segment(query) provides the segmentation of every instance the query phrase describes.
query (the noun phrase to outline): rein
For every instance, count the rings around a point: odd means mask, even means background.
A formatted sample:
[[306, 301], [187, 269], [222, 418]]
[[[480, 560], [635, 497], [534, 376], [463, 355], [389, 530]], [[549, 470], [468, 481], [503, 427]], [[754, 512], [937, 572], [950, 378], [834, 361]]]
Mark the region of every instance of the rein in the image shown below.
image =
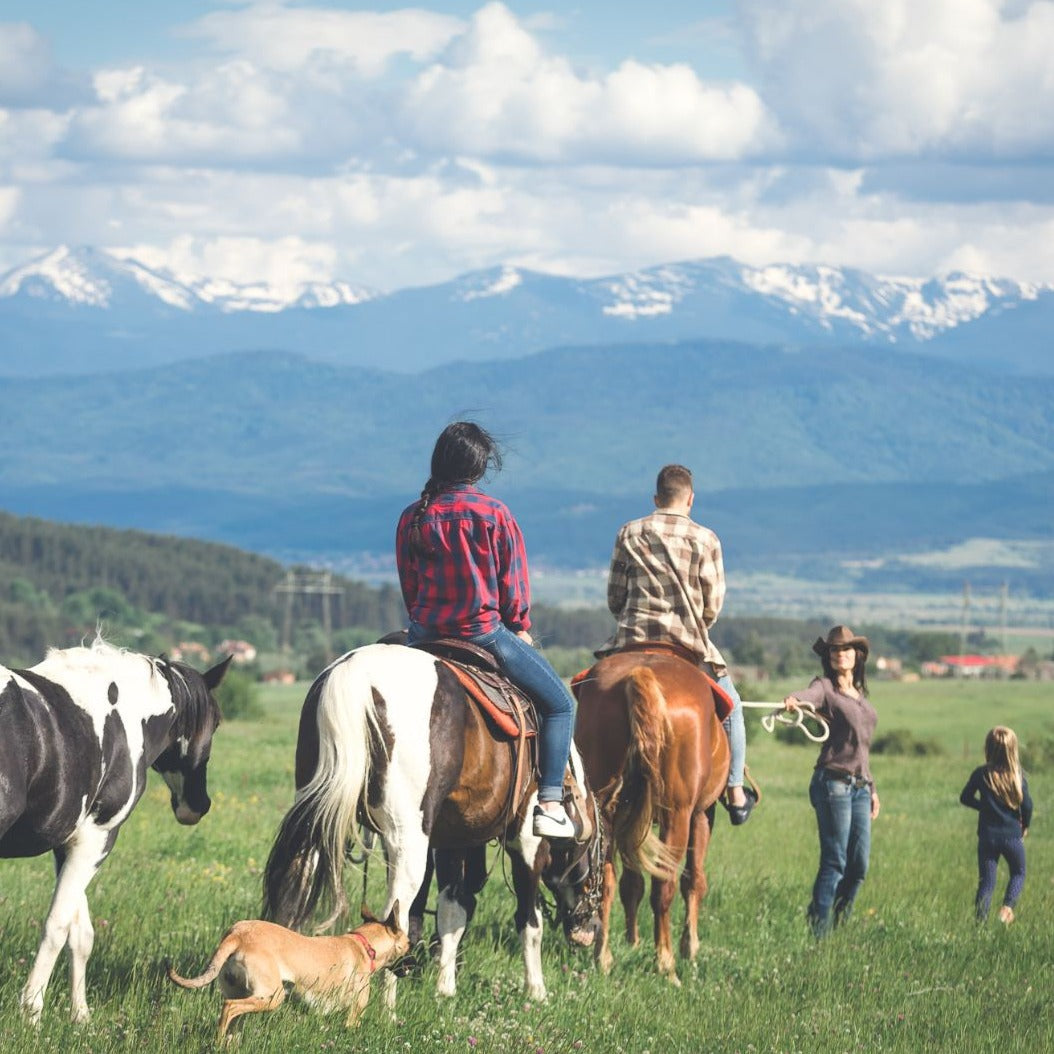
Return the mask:
[[[765, 731], [773, 734], [777, 723], [800, 729], [805, 736], [813, 742], [822, 743], [828, 739], [830, 732], [829, 724], [821, 715], [817, 714], [812, 704], [807, 702], [799, 702], [792, 711], [786, 710], [782, 704], [753, 701], [741, 701], [741, 705], [746, 708], [768, 709], [770, 712], [761, 718], [761, 724]], [[819, 732], [815, 733], [804, 723], [806, 719], [815, 721], [820, 728]]]

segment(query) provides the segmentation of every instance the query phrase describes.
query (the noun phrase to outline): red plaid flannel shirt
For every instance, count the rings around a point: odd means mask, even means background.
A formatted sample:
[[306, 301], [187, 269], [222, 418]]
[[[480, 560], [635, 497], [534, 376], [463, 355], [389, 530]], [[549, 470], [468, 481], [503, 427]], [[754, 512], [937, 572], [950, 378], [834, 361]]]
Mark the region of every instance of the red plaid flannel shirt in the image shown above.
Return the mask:
[[441, 493], [428, 507], [419, 525], [417, 548], [411, 544], [411, 527], [419, 505], [417, 501], [403, 511], [396, 531], [396, 557], [403, 598], [410, 618], [444, 636], [468, 637], [485, 633], [503, 624], [513, 632], [530, 629], [530, 595], [526, 556], [522, 533], [508, 508], [501, 502], [466, 484]]

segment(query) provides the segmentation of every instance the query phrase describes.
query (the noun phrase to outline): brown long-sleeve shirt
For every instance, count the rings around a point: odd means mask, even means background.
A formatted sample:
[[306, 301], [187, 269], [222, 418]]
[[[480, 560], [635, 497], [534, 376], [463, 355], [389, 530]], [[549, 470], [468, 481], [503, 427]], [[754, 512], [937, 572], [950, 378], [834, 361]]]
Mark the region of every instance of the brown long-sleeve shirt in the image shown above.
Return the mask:
[[789, 693], [793, 698], [812, 704], [818, 713], [828, 721], [830, 729], [829, 738], [823, 743], [817, 762], [816, 768], [832, 768], [873, 782], [869, 766], [869, 753], [874, 731], [877, 724], [877, 713], [868, 699], [862, 695], [856, 698], [838, 691], [829, 678], [817, 676], [805, 690]]

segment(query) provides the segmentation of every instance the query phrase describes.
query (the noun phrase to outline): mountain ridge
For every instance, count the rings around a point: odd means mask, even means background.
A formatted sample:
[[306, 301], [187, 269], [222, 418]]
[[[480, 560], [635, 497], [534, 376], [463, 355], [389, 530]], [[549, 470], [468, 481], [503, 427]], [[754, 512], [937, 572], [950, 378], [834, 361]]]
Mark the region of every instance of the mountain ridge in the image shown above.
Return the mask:
[[0, 460], [0, 493], [13, 512], [75, 522], [99, 522], [220, 540], [257, 551], [333, 558], [390, 552], [393, 525], [400, 510], [421, 491], [435, 434], [454, 417], [473, 416], [495, 432], [505, 449], [505, 471], [486, 487], [513, 503], [531, 538], [533, 556], [563, 567], [603, 562], [620, 520], [646, 512], [659, 465], [680, 460], [695, 472], [700, 514], [722, 533], [726, 525], [735, 563], [767, 570], [793, 562], [815, 573], [826, 561], [890, 557], [977, 538], [1048, 540], [1054, 490], [1054, 378], [1009, 378], [996, 387], [984, 371], [895, 351], [878, 360], [865, 349], [798, 352], [719, 342], [557, 349], [507, 362], [451, 364], [413, 375], [320, 363], [292, 353], [236, 353], [133, 373], [3, 381], [8, 428]]
[[[1054, 318], [1054, 286], [955, 272], [931, 278], [882, 278], [857, 269], [815, 265], [750, 267], [727, 257], [673, 263], [600, 278], [571, 278], [505, 265], [459, 275], [449, 281], [381, 293], [344, 283], [296, 283], [280, 289], [261, 282], [240, 284], [210, 278], [190, 282], [100, 249], [61, 247], [0, 276], [0, 321], [9, 337], [0, 351], [0, 373], [23, 376], [138, 368], [237, 350], [284, 349], [325, 361], [414, 372], [448, 362], [511, 359], [559, 345], [725, 339], [793, 347], [846, 345], [916, 350], [1006, 372], [1054, 373], [1044, 333]], [[1001, 341], [1002, 330], [1020, 332], [1015, 315], [1025, 309], [1029, 340]]]

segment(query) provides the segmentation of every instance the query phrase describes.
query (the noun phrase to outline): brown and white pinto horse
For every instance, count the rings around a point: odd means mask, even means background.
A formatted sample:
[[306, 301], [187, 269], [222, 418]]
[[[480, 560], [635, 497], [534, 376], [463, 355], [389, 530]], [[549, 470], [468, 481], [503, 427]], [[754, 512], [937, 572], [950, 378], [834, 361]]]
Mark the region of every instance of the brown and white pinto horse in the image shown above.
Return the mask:
[[[305, 925], [323, 899], [335, 908], [323, 928], [347, 908], [342, 878], [347, 846], [359, 842], [362, 827], [377, 833], [383, 841], [387, 865], [387, 898], [382, 918], [399, 903], [399, 925], [410, 933], [409, 909], [425, 878], [430, 850], [434, 848], [439, 891], [436, 920], [440, 945], [438, 988], [440, 995], [454, 995], [457, 948], [486, 877], [486, 843], [498, 838], [510, 853], [517, 902], [516, 923], [523, 945], [526, 989], [531, 998], [546, 998], [540, 955], [542, 920], [538, 907], [539, 882], [544, 880], [555, 894], [559, 918], [580, 943], [591, 943], [601, 891], [602, 848], [599, 823], [586, 843], [549, 844], [533, 835], [529, 819], [536, 789], [528, 766], [520, 789], [516, 761], [509, 743], [496, 740], [450, 667], [433, 655], [405, 645], [380, 643], [359, 648], [334, 662], [312, 684], [302, 710], [296, 754], [297, 799], [280, 826], [264, 877], [264, 917], [298, 930]], [[584, 813], [595, 812], [577, 759], [573, 758]], [[389, 978], [388, 1000], [394, 999], [393, 979]]]
[[612, 836], [606, 856], [596, 960], [605, 973], [613, 963], [609, 940], [609, 922], [615, 887], [615, 851], [624, 863], [619, 890], [625, 913], [627, 941], [635, 947], [639, 939], [637, 913], [644, 892], [644, 873], [653, 876], [651, 897], [658, 970], [678, 985], [672, 945], [670, 915], [677, 865], [685, 859], [680, 885], [687, 911], [680, 942], [681, 957], [691, 960], [698, 953], [698, 910], [707, 888], [704, 864], [712, 829], [714, 806], [726, 783], [730, 758], [728, 739], [715, 709], [715, 694], [707, 677], [697, 667], [671, 653], [631, 651], [608, 655], [574, 682], [579, 704], [575, 735], [589, 781]]

